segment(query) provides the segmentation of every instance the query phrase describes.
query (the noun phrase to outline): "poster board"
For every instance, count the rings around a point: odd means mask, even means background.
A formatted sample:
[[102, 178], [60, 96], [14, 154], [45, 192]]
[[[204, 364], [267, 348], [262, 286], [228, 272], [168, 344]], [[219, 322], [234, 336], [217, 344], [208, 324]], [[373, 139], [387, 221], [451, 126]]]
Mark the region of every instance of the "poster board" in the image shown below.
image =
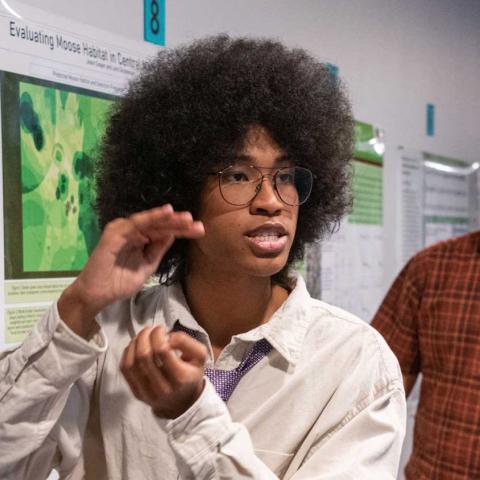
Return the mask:
[[383, 156], [385, 147], [383, 139], [384, 135], [382, 130], [372, 125], [361, 122], [355, 122], [355, 150], [352, 165], [353, 170], [352, 179], [353, 208], [340, 225], [338, 231], [319, 245], [309, 245], [307, 252], [307, 284], [312, 295], [349, 311], [369, 322], [384, 294], [383, 275], [384, 270], [383, 183]]
[[476, 219], [473, 214], [475, 210], [477, 196], [476, 185], [477, 168], [464, 161], [423, 152], [423, 157], [425, 172], [425, 189], [423, 219], [424, 227], [424, 245], [427, 246], [442, 240], [463, 235], [476, 228]]
[[398, 147], [387, 160], [394, 166], [395, 184], [395, 209], [393, 213], [395, 217], [394, 230], [399, 234], [392, 236], [390, 244], [395, 245], [395, 276], [413, 255], [422, 249], [439, 241], [462, 235], [477, 228], [479, 224], [478, 211], [478, 163], [471, 164], [461, 160]]
[[17, 3], [15, 12], [0, 11], [0, 166], [0, 210], [2, 214], [0, 251], [3, 259], [0, 266], [0, 349], [21, 342], [42, 314], [82, 268], [99, 238], [100, 231], [93, 206], [95, 195], [92, 177], [99, 146], [111, 106], [141, 69], [142, 63], [158, 51], [158, 47], [130, 40]]

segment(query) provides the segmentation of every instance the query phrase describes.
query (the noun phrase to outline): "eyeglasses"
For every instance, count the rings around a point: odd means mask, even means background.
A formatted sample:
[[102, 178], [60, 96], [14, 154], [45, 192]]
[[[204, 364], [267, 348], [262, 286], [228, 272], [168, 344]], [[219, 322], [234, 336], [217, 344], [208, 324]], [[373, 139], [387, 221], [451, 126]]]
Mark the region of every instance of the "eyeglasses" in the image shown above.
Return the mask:
[[210, 175], [214, 175], [218, 176], [220, 192], [224, 200], [231, 205], [240, 206], [244, 206], [251, 203], [261, 190], [263, 183], [264, 177], [270, 177], [272, 182], [273, 187], [281, 201], [286, 204], [292, 206], [296, 206], [304, 204], [309, 199], [313, 184], [313, 175], [311, 171], [305, 168], [296, 166], [292, 167], [276, 168], [262, 168], [269, 170], [276, 170], [276, 173], [264, 174], [259, 168], [252, 165], [232, 165], [220, 171], [207, 173]]

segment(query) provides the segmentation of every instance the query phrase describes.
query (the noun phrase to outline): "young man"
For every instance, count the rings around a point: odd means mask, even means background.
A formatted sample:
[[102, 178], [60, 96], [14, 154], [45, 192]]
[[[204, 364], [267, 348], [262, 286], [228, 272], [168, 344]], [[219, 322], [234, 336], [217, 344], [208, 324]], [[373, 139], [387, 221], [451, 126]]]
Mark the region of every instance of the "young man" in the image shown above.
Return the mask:
[[[352, 116], [338, 80], [322, 65], [301, 50], [289, 50], [278, 43], [219, 36], [172, 51], [161, 52], [114, 110], [99, 163], [98, 206], [105, 232], [85, 268], [19, 349], [3, 357], [0, 412], [0, 467], [6, 478], [39, 479], [56, 466], [62, 478], [113, 479], [208, 479], [212, 478], [377, 479], [395, 478], [404, 430], [405, 402], [399, 366], [380, 335], [350, 314], [309, 297], [302, 279], [289, 271], [293, 261], [301, 258], [304, 245], [330, 230], [348, 207], [348, 166], [352, 145]], [[155, 271], [160, 275], [160, 285], [139, 290]]]
[[373, 325], [383, 334], [399, 360], [402, 369], [407, 396], [412, 389], [419, 374], [422, 374], [421, 392], [415, 420], [413, 452], [405, 470], [406, 478], [410, 480], [472, 480], [480, 477], [480, 297], [477, 283], [480, 279], [480, 232], [475, 232], [436, 244], [421, 251], [410, 260], [394, 282], [373, 321]]

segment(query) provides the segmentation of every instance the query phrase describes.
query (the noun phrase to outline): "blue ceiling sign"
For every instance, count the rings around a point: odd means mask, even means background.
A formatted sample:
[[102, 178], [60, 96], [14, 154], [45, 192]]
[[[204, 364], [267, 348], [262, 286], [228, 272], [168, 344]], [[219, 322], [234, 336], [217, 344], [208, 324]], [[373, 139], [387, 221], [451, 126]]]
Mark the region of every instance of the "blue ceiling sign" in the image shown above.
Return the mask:
[[144, 0], [144, 40], [155, 44], [165, 46], [165, 0]]

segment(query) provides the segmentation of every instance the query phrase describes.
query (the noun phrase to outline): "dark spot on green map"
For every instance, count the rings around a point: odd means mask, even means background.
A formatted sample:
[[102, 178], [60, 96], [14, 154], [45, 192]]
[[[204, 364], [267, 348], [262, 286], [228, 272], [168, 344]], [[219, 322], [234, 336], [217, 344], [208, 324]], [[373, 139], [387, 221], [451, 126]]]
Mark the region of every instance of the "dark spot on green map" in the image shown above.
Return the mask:
[[56, 193], [56, 198], [59, 200], [66, 200], [68, 197], [68, 185], [69, 181], [68, 176], [64, 173], [59, 173], [57, 182]]
[[41, 127], [38, 115], [34, 109], [31, 96], [26, 91], [21, 95], [20, 102], [20, 106], [19, 110], [20, 116], [20, 121], [23, 128], [32, 135], [35, 146], [38, 152], [44, 147], [44, 136], [42, 127]]
[[64, 90], [61, 90], [59, 91], [60, 95], [61, 105], [63, 110], [65, 110], [66, 104], [66, 103], [68, 96], [69, 92], [68, 92]]
[[76, 151], [74, 155], [73, 162], [73, 167], [74, 175], [77, 180], [80, 180], [86, 177], [92, 177], [94, 170], [93, 158], [92, 160], [88, 155], [83, 152]]
[[45, 101], [49, 108], [50, 116], [50, 121], [52, 125], [56, 125], [56, 97], [55, 90], [52, 88], [45, 88], [44, 93]]
[[38, 126], [32, 133], [35, 146], [38, 151], [40, 151], [43, 147], [44, 143], [44, 139], [43, 132], [40, 126]]

